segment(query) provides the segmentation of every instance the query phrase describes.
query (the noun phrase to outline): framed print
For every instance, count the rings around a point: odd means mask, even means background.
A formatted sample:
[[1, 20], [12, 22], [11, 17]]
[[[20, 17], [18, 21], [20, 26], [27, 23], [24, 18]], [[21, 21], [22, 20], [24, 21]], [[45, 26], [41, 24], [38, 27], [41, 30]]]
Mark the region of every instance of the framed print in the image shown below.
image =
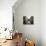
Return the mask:
[[23, 24], [34, 24], [34, 16], [30, 16], [26, 17], [28, 16], [23, 16]]

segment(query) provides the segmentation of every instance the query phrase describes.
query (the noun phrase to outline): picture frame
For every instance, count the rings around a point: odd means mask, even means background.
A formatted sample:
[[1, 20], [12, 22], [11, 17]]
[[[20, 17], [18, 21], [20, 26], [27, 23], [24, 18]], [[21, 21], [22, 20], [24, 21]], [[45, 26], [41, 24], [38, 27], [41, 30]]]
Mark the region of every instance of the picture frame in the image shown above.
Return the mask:
[[26, 17], [28, 16], [23, 16], [23, 24], [29, 24], [27, 25], [32, 24], [34, 24], [34, 16], [30, 16]]

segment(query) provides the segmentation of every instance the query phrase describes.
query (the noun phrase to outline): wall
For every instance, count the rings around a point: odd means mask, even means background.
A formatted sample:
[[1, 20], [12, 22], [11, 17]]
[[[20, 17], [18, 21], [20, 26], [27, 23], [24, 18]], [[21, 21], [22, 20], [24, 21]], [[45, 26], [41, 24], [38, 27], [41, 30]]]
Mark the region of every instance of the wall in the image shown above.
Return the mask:
[[6, 28], [12, 29], [12, 7], [16, 1], [17, 0], [0, 0], [0, 27], [8, 27]]
[[46, 46], [46, 0], [42, 0], [41, 3], [41, 36], [42, 46]]
[[[34, 40], [36, 44], [36, 46], [41, 46], [41, 0], [24, 0], [16, 7], [14, 7], [13, 12], [14, 10], [14, 15], [15, 23], [14, 21], [15, 25], [15, 30], [18, 30], [18, 32], [22, 32], [23, 33], [23, 37], [26, 38]], [[23, 22], [23, 16], [34, 16], [34, 24], [32, 25], [24, 25]], [[15, 4], [14, 6], [16, 6]]]

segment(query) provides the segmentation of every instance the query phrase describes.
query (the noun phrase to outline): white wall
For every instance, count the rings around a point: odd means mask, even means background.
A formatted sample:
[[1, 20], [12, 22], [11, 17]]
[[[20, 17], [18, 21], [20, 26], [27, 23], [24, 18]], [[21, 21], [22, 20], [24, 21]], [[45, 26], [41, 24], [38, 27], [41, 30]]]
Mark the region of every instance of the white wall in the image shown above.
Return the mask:
[[17, 0], [0, 0], [0, 27], [6, 27], [10, 29], [12, 28], [12, 7], [16, 1]]
[[42, 0], [41, 3], [41, 37], [42, 39], [41, 38], [42, 42], [42, 46], [46, 46], [46, 0]]
[[[36, 45], [37, 46], [41, 46], [41, 21], [40, 23], [41, 19], [41, 0], [23, 0], [23, 2], [19, 5], [18, 5], [16, 9], [16, 7], [14, 8], [15, 12], [14, 10], [15, 23], [15, 29], [19, 31], [17, 32], [22, 32], [24, 37], [26, 38], [27, 37], [29, 39], [31, 39], [35, 41]], [[24, 25], [23, 22], [23, 16], [34, 16], [34, 24], [32, 25]], [[16, 6], [15, 4], [14, 6]]]

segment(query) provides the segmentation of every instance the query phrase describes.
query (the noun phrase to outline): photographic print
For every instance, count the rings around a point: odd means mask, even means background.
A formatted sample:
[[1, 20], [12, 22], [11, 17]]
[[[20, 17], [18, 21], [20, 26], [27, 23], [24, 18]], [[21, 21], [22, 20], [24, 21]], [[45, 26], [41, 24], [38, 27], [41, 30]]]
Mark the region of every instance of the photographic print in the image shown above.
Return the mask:
[[23, 16], [23, 24], [34, 24], [34, 16], [30, 16], [26, 17], [28, 16]]

